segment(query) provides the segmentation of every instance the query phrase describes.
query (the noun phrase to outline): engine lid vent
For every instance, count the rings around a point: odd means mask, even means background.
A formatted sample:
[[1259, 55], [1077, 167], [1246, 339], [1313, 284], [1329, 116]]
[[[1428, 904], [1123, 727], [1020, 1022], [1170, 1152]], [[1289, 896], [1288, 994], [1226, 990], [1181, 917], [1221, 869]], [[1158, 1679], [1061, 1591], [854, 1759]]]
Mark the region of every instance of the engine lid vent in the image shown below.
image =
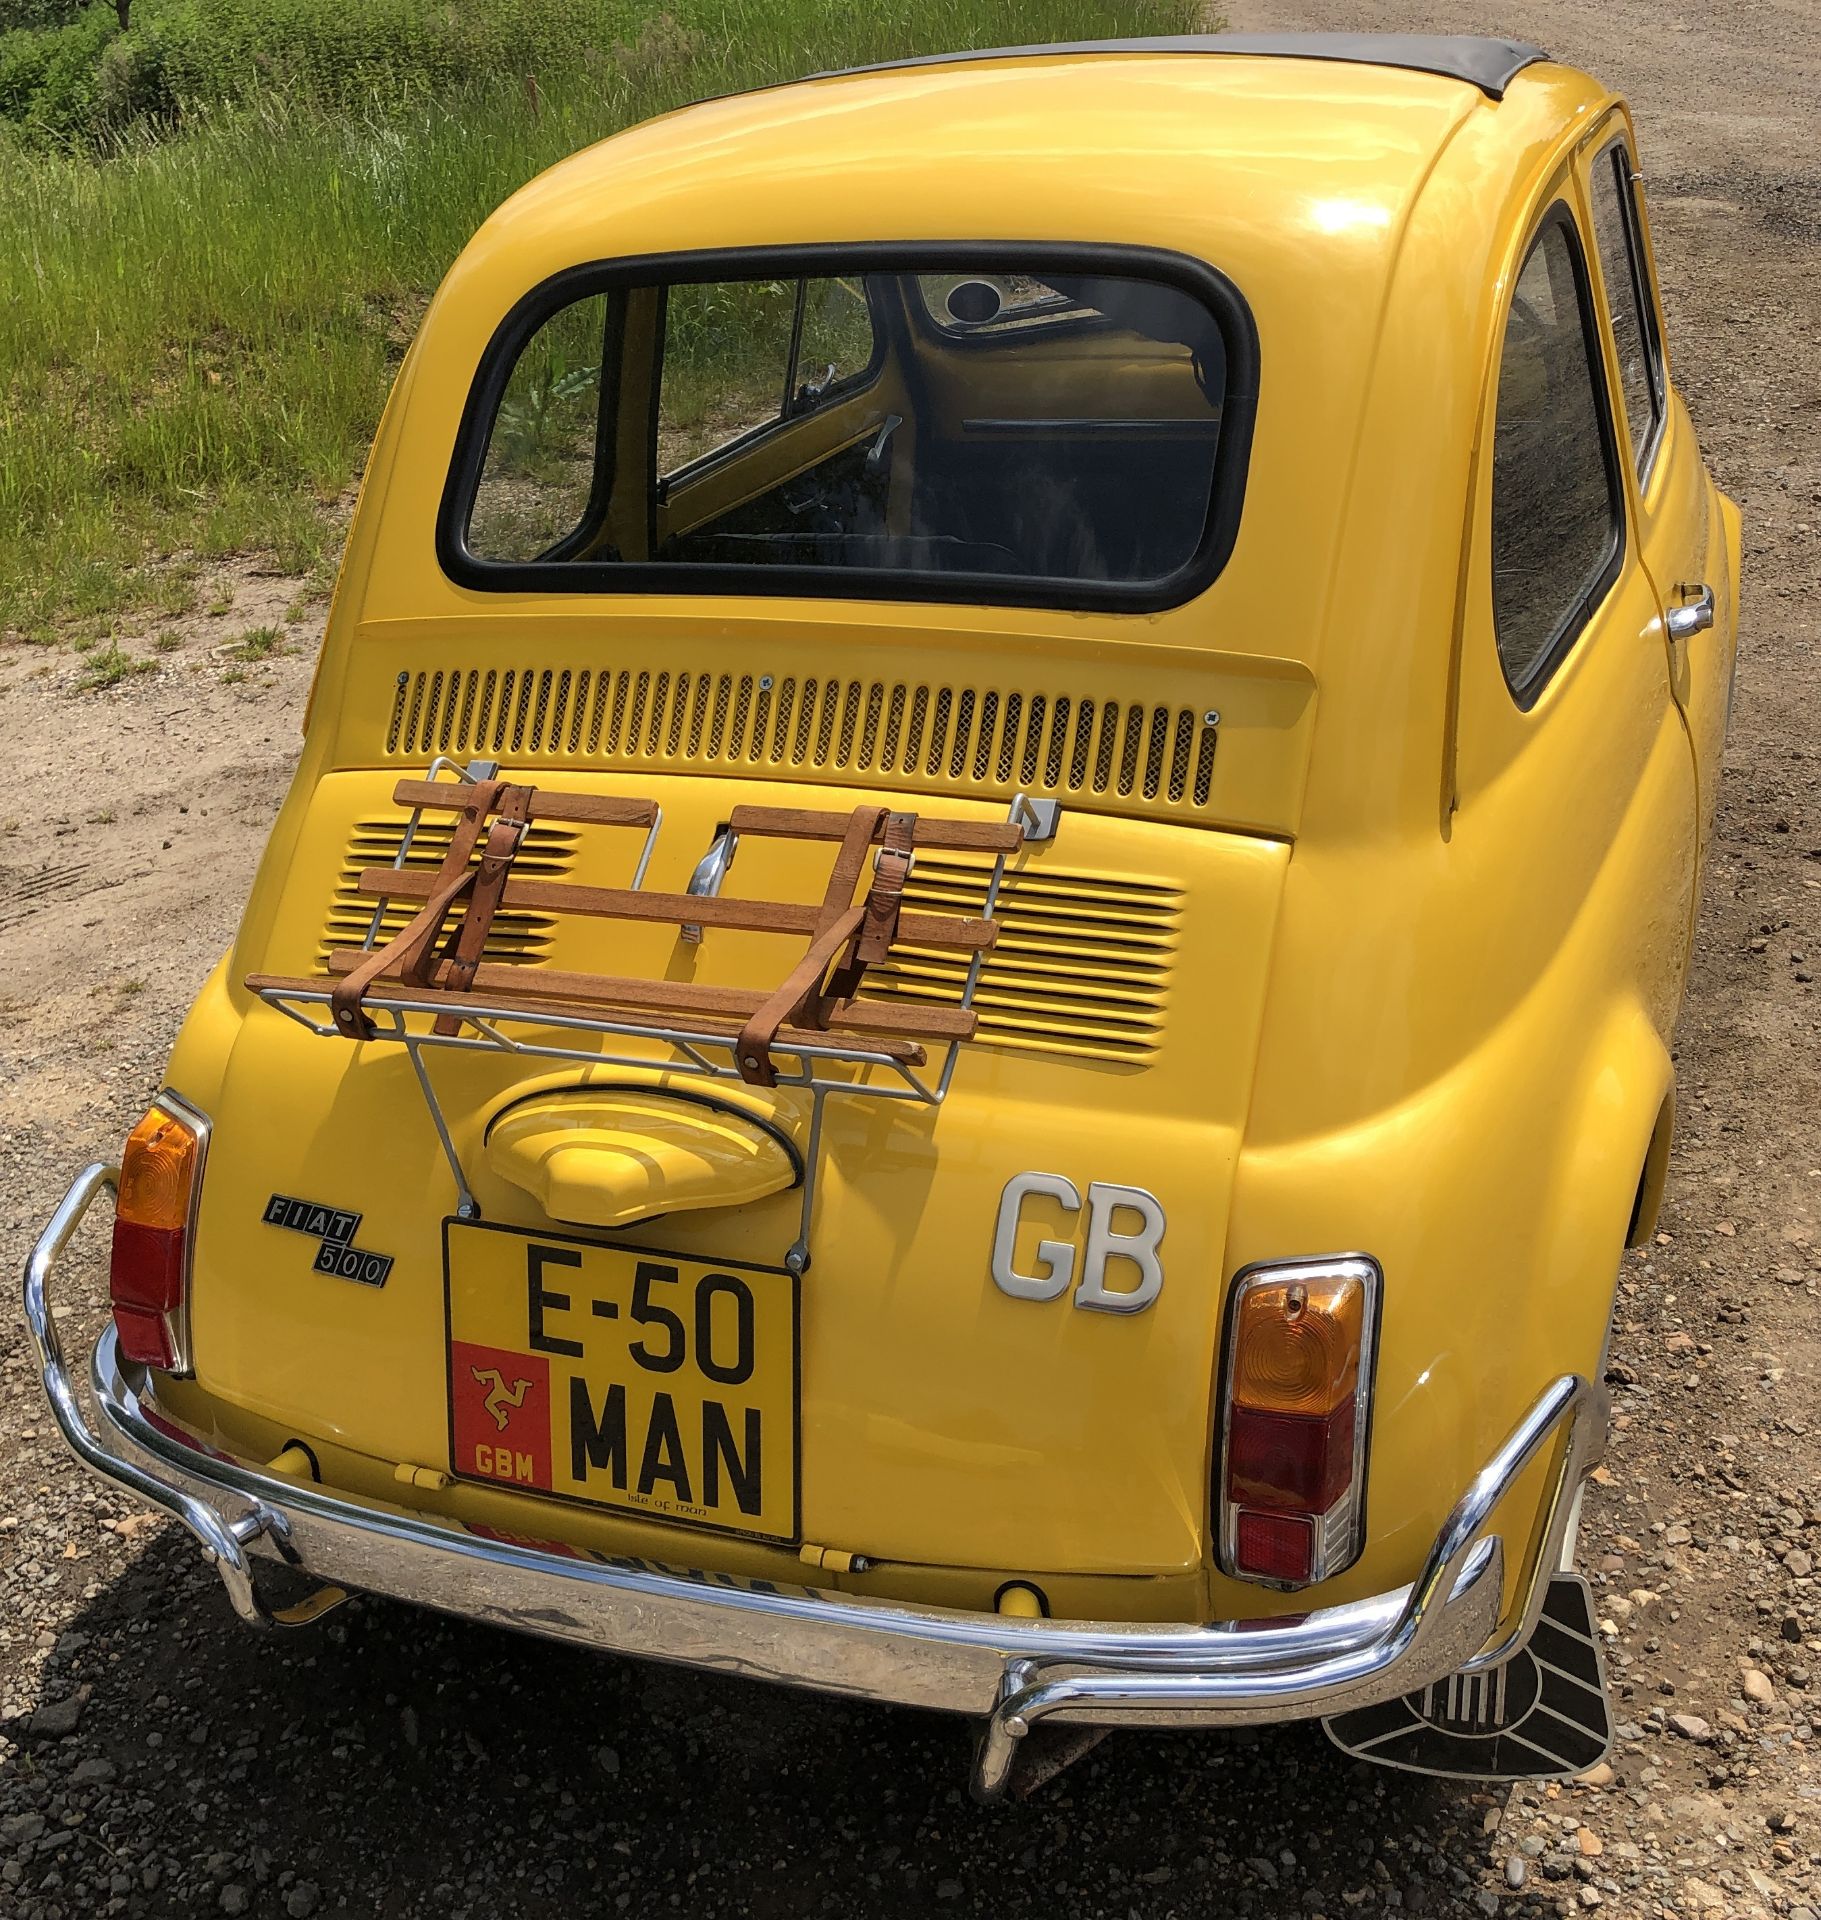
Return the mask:
[[1210, 805], [1219, 718], [1192, 706], [893, 681], [658, 670], [534, 668], [423, 670], [398, 675], [385, 741], [387, 757], [419, 763], [436, 754], [507, 759], [576, 759], [599, 765], [744, 773], [796, 779], [835, 777], [900, 788], [1112, 801], [1132, 810], [1194, 815]]
[[[350, 834], [316, 958], [318, 970], [326, 972], [329, 949], [361, 945], [374, 925], [375, 901], [356, 893], [355, 884], [364, 868], [395, 864], [410, 817], [401, 812], [357, 821]], [[495, 913], [483, 951], [487, 960], [536, 964], [547, 958], [554, 916], [504, 907]], [[528, 877], [556, 877], [570, 871], [577, 837], [574, 829], [535, 823], [530, 826], [514, 869]], [[424, 814], [403, 864], [413, 870], [437, 870], [448, 852], [455, 820]], [[377, 938], [382, 941], [401, 931], [418, 907], [411, 899], [386, 901]]]
[[[979, 1043], [1053, 1054], [1145, 1064], [1159, 1048], [1182, 901], [1179, 891], [1161, 882], [1060, 869], [1048, 864], [1006, 874], [994, 913], [1002, 932], [985, 961], [975, 998]], [[965, 958], [897, 945], [883, 965], [868, 972], [862, 999], [957, 1004], [968, 972]], [[978, 914], [983, 907], [991, 864], [961, 855], [920, 855], [905, 886], [904, 902], [926, 910]]]

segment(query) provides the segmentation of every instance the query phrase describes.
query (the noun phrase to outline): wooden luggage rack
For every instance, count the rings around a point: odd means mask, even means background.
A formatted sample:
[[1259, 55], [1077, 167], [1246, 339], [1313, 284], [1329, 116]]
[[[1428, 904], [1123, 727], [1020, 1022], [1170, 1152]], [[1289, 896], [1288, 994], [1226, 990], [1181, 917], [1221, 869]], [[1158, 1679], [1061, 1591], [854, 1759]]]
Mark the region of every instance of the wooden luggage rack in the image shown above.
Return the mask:
[[[363, 944], [329, 951], [327, 979], [250, 974], [247, 988], [319, 1036], [402, 1044], [410, 1057], [457, 1185], [462, 1216], [478, 1212], [422, 1055], [434, 1046], [670, 1072], [810, 1093], [802, 1231], [787, 1260], [804, 1268], [824, 1097], [832, 1093], [940, 1104], [948, 1091], [960, 1046], [976, 1032], [974, 996], [984, 958], [998, 936], [993, 918], [1008, 857], [1026, 840], [1054, 832], [1054, 813], [1016, 802], [1008, 822], [933, 820], [872, 802], [844, 812], [743, 805], [731, 809], [716, 879], [742, 836], [830, 842], [834, 850], [821, 902], [815, 904], [648, 891], [642, 885], [662, 818], [653, 801], [552, 791], [500, 779], [491, 764], [435, 762], [425, 778], [400, 781], [394, 801], [412, 811], [393, 865], [362, 870], [355, 890], [376, 904]], [[484, 958], [487, 935], [500, 908], [670, 925], [688, 939], [714, 927], [799, 937], [804, 943], [793, 966], [775, 984], [731, 987], [495, 962]], [[533, 822], [638, 830], [644, 836], [631, 887], [605, 888], [515, 874], [515, 862]], [[961, 998], [955, 1005], [887, 1006], [855, 999], [868, 971], [898, 942], [969, 956]], [[918, 912], [903, 907], [903, 889], [916, 853], [927, 848], [994, 855], [979, 916]], [[448, 850], [437, 869], [405, 865], [426, 810], [456, 815]], [[384, 910], [393, 899], [417, 904], [405, 927], [382, 942]], [[650, 1042], [673, 1048], [675, 1058], [653, 1060]]]

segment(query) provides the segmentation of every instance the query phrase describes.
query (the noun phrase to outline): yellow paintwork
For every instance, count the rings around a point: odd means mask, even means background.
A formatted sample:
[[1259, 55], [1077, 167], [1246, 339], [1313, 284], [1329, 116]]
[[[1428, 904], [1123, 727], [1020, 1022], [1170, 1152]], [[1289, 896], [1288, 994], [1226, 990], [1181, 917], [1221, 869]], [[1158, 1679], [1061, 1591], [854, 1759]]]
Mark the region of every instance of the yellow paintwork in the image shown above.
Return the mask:
[[[1385, 1272], [1364, 1556], [1313, 1598], [1339, 1602], [1408, 1580], [1455, 1496], [1553, 1375], [1596, 1372], [1635, 1197], [1655, 1207], [1673, 1085], [1671, 1054], [1737, 627], [1738, 515], [1713, 489], [1679, 398], [1643, 495], [1630, 477], [1620, 579], [1532, 711], [1511, 702], [1492, 648], [1488, 554], [1492, 404], [1509, 289], [1540, 214], [1561, 199], [1587, 231], [1588, 159], [1624, 123], [1624, 108], [1584, 74], [1535, 65], [1496, 104], [1445, 78], [1329, 62], [1139, 54], [988, 62], [843, 78], [703, 105], [635, 129], [552, 170], [492, 217], [450, 272], [397, 379], [351, 530], [298, 768], [232, 952], [203, 989], [174, 1054], [169, 1083], [216, 1122], [198, 1228], [193, 1380], [161, 1387], [165, 1411], [246, 1458], [306, 1440], [330, 1485], [596, 1551], [976, 1608], [1028, 1577], [1060, 1616], [1223, 1618], [1308, 1606], [1216, 1572], [1207, 1517], [1217, 1353], [1226, 1281], [1249, 1261], [1363, 1249]], [[969, 1047], [941, 1111], [830, 1102], [811, 1270], [802, 1289], [802, 1536], [824, 1556], [462, 1484], [433, 1485], [448, 1464], [441, 1236], [453, 1189], [401, 1052], [314, 1039], [246, 994], [246, 973], [311, 970], [353, 822], [389, 818], [394, 780], [424, 763], [400, 689], [498, 668], [568, 692], [588, 673], [746, 674], [1176, 701], [1223, 715], [1208, 806], [1065, 794], [1063, 833], [1014, 862], [1033, 899], [1143, 884], [1153, 917], [1105, 936], [1151, 943], [1153, 1045], [1128, 1057], [1004, 1045]], [[1238, 545], [1206, 593], [1155, 616], [760, 597], [478, 595], [441, 575], [432, 528], [458, 419], [482, 348], [514, 301], [561, 268], [617, 256], [776, 242], [1006, 239], [1143, 244], [1203, 258], [1231, 277], [1258, 323], [1262, 385]], [[602, 752], [548, 727], [507, 768], [548, 787], [651, 795], [665, 810], [649, 885], [678, 889], [737, 799], [843, 808], [885, 788], [938, 817], [998, 818], [1019, 780], [903, 756], [839, 774], [664, 749], [657, 724]], [[1007, 1298], [987, 1272], [995, 1211], [1007, 1178], [1029, 1169], [1148, 1188], [1166, 1209], [1165, 1287], [1147, 1312], [1113, 1316]], [[488, 1221], [538, 1225], [518, 1149], [481, 1150], [503, 1108], [588, 1077], [560, 1065], [445, 1053], [431, 1061]], [[712, 933], [699, 949], [594, 924], [565, 931], [557, 961], [711, 981], [776, 976], [768, 936]], [[794, 1233], [797, 1194], [636, 1227], [627, 1238], [681, 1253], [774, 1264]], [[313, 1275], [308, 1243], [259, 1223], [274, 1190], [361, 1211], [360, 1243], [396, 1257], [382, 1290]], [[828, 856], [753, 842], [728, 890], [814, 898]], [[1700, 578], [1716, 589], [1716, 628], [1669, 650], [1662, 605]], [[577, 878], [624, 885], [637, 836], [595, 835]], [[1024, 1238], [1080, 1236], [1079, 1222], [1034, 1205]], [[801, 1142], [802, 1100], [783, 1092], [766, 1109]], [[1535, 1475], [1506, 1518], [1523, 1539]]]
[[772, 1132], [736, 1112], [644, 1093], [619, 1090], [597, 1093], [569, 1092], [517, 1103], [494, 1120], [486, 1136], [485, 1157], [491, 1171], [529, 1194], [551, 1220], [604, 1228], [620, 1227], [661, 1214], [748, 1205], [797, 1185], [798, 1167]]
[[308, 1483], [314, 1479], [314, 1473], [310, 1457], [304, 1448], [291, 1443], [264, 1465], [263, 1472], [278, 1477]]

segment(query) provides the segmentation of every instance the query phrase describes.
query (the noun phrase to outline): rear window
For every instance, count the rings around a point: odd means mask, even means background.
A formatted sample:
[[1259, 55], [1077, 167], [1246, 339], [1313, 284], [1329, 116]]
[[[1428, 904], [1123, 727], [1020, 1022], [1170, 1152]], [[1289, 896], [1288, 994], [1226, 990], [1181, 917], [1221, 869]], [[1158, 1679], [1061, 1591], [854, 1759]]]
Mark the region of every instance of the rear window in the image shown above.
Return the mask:
[[1002, 248], [987, 256], [926, 249], [889, 258], [814, 250], [764, 259], [693, 256], [659, 268], [604, 267], [567, 274], [521, 303], [491, 344], [470, 399], [438, 529], [444, 565], [463, 584], [498, 589], [779, 592], [1153, 608], [1186, 599], [1214, 577], [1236, 534], [1256, 384], [1256, 349], [1245, 308], [1226, 280], [1191, 261], [1102, 250], [1086, 258]]

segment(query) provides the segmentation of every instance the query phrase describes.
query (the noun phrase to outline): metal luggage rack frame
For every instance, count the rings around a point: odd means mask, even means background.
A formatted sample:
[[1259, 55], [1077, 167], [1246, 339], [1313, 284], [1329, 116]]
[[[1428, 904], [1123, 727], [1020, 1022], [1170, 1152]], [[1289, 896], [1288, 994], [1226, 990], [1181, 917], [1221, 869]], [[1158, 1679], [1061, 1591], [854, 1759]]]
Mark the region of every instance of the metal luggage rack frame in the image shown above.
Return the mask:
[[[1005, 822], [924, 825], [923, 837], [993, 853], [980, 915], [915, 915], [918, 945], [937, 937], [931, 923], [951, 919], [973, 948], [958, 1000], [942, 1010], [907, 1009], [866, 1019], [880, 1039], [788, 1024], [781, 1009], [823, 1019], [846, 1012], [870, 956], [881, 959], [900, 930], [899, 900], [919, 843], [917, 816], [863, 807], [846, 816], [757, 808], [736, 809], [680, 896], [643, 894], [663, 817], [657, 804], [543, 796], [545, 816], [646, 828], [630, 887], [612, 898], [630, 918], [674, 922], [687, 942], [718, 922], [751, 931], [802, 932], [816, 915], [810, 950], [764, 1005], [772, 1026], [753, 1052], [753, 1019], [741, 1026], [576, 1003], [579, 989], [607, 992], [608, 977], [564, 975], [562, 988], [539, 987], [536, 969], [515, 964], [487, 967], [480, 957], [494, 907], [513, 895], [512, 860], [539, 805], [538, 789], [520, 787], [517, 818], [486, 824], [506, 793], [495, 762], [458, 763], [438, 755], [421, 781], [401, 781], [395, 798], [412, 808], [390, 868], [363, 870], [357, 891], [377, 894], [374, 913], [359, 947], [330, 952], [342, 981], [249, 975], [246, 984], [262, 1001], [318, 1037], [399, 1044], [407, 1055], [456, 1187], [458, 1218], [476, 1219], [480, 1212], [423, 1054], [430, 1047], [778, 1087], [809, 1095], [798, 1235], [784, 1257], [791, 1272], [806, 1272], [826, 1099], [836, 1094], [940, 1107], [950, 1090], [961, 1049], [973, 1031], [975, 990], [997, 931], [995, 914], [1009, 858], [1024, 845], [1053, 840], [1061, 813], [1057, 803], [1015, 796]], [[827, 897], [819, 910], [783, 903], [721, 901], [718, 893], [742, 831], [840, 840]], [[392, 875], [404, 875], [426, 808], [454, 809], [463, 815], [437, 873], [412, 880], [426, 907], [391, 941], [381, 942]], [[575, 895], [583, 912], [613, 915], [604, 890], [534, 882], [537, 904], [562, 910], [561, 894]], [[655, 1062], [649, 1054], [585, 1045], [582, 1037], [667, 1045], [681, 1058]], [[876, 846], [874, 878], [862, 903], [850, 905], [862, 855]], [[935, 1061], [893, 1031], [944, 1032]], [[444, 771], [456, 775], [447, 800], [426, 793]], [[445, 937], [442, 922], [465, 891], [465, 910]], [[506, 993], [485, 989], [506, 974], [526, 976]], [[871, 810], [878, 821], [862, 835], [862, 816]], [[652, 982], [657, 997], [679, 983]], [[843, 990], [827, 992], [832, 968]], [[502, 823], [510, 845], [494, 845]]]

